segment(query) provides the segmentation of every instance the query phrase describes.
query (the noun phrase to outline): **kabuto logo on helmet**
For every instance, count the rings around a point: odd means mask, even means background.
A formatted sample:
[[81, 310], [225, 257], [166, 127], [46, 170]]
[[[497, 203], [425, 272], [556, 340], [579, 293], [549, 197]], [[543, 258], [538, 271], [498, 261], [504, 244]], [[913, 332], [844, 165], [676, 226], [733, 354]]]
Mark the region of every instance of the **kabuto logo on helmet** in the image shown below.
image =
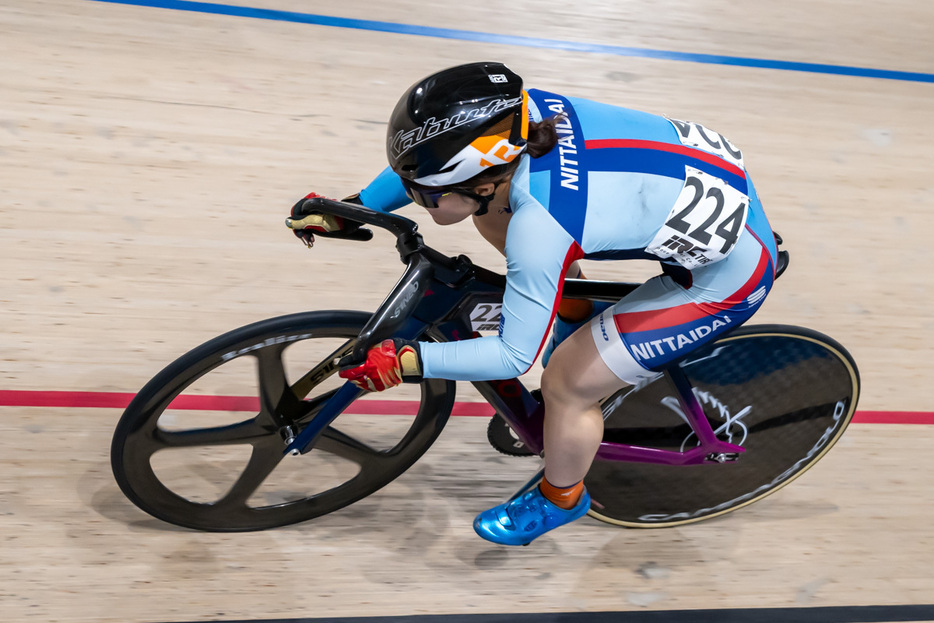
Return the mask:
[[433, 117], [426, 120], [420, 127], [407, 131], [399, 130], [391, 141], [391, 149], [394, 156], [398, 156], [418, 145], [448, 131], [477, 120], [495, 115], [505, 110], [521, 106], [523, 98], [521, 95], [516, 98], [505, 100], [500, 99], [489, 103], [485, 106], [468, 110], [463, 110], [450, 117], [438, 120]]

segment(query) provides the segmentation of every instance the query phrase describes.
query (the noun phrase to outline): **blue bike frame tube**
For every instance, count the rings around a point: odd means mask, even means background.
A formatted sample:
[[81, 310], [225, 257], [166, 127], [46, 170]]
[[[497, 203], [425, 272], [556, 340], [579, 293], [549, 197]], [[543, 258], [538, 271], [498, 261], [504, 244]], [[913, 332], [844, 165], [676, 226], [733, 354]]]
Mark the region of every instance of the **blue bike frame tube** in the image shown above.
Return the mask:
[[363, 391], [350, 382], [346, 382], [322, 407], [316, 416], [286, 448], [283, 454], [292, 454], [296, 452], [304, 454], [309, 451], [318, 437], [359, 395]]

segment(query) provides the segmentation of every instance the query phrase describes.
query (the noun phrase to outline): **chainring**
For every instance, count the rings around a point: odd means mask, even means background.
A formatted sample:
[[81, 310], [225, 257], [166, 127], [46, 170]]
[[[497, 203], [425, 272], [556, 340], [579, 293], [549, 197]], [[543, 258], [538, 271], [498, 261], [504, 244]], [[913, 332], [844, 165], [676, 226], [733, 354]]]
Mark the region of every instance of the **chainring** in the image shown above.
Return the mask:
[[514, 433], [507, 423], [500, 416], [496, 415], [491, 418], [486, 432], [488, 440], [495, 450], [501, 453], [509, 456], [524, 457], [535, 455]]

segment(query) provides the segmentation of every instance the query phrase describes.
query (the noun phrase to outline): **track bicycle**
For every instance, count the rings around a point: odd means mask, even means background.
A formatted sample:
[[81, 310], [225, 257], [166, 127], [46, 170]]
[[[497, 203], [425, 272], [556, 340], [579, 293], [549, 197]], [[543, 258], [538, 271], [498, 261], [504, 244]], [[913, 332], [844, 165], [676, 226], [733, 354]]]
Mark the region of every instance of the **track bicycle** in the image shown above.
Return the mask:
[[[140, 509], [161, 520], [192, 529], [227, 532], [261, 530], [305, 521], [339, 510], [379, 490], [411, 467], [440, 435], [455, 405], [455, 381], [428, 378], [409, 388], [418, 398], [401, 402], [390, 416], [366, 406], [370, 394], [337, 377], [338, 360], [347, 355], [362, 361], [369, 347], [388, 337], [436, 341], [469, 339], [497, 327], [506, 277], [475, 265], [466, 256], [449, 257], [425, 245], [414, 221], [347, 203], [316, 198], [305, 201], [304, 213], [330, 214], [391, 232], [406, 270], [376, 311], [310, 311], [263, 320], [225, 333], [188, 352], [157, 374], [131, 401], [115, 428], [111, 450], [112, 471], [122, 491]], [[859, 393], [858, 366], [838, 342], [811, 329], [782, 325], [743, 325], [683, 358], [649, 381], [622, 389], [602, 402], [605, 435], [585, 483], [593, 499], [590, 515], [601, 521], [628, 527], [667, 527], [700, 521], [742, 508], [784, 487], [813, 466], [838, 440], [854, 415]], [[489, 440], [500, 452], [521, 456], [541, 456], [543, 411], [540, 393], [512, 379], [472, 383], [495, 412], [488, 429]], [[563, 296], [615, 302], [640, 284], [567, 279]], [[199, 389], [218, 374], [234, 395], [221, 402]], [[372, 230], [362, 227], [343, 237], [364, 241], [372, 238]], [[780, 251], [779, 274], [787, 264], [788, 252]], [[237, 373], [223, 375], [230, 366], [239, 366]], [[241, 395], [252, 386], [255, 397]]]

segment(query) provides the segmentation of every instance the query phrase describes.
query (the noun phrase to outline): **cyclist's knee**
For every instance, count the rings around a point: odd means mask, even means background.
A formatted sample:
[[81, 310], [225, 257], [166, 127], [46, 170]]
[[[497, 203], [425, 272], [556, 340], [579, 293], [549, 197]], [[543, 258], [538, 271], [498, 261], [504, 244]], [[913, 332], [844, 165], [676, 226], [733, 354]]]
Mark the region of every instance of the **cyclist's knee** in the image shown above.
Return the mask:
[[595, 348], [588, 350], [575, 349], [573, 343], [566, 343], [557, 348], [551, 362], [543, 372], [541, 389], [546, 406], [550, 404], [559, 407], [573, 409], [582, 409], [590, 406], [603, 397], [601, 393], [607, 391], [607, 385], [623, 384], [608, 371], [604, 373], [597, 369], [602, 363]]
[[565, 404], [577, 402], [579, 394], [578, 379], [573, 366], [568, 365], [568, 357], [564, 356], [566, 348], [557, 349], [548, 367], [543, 370], [541, 390], [546, 404]]

